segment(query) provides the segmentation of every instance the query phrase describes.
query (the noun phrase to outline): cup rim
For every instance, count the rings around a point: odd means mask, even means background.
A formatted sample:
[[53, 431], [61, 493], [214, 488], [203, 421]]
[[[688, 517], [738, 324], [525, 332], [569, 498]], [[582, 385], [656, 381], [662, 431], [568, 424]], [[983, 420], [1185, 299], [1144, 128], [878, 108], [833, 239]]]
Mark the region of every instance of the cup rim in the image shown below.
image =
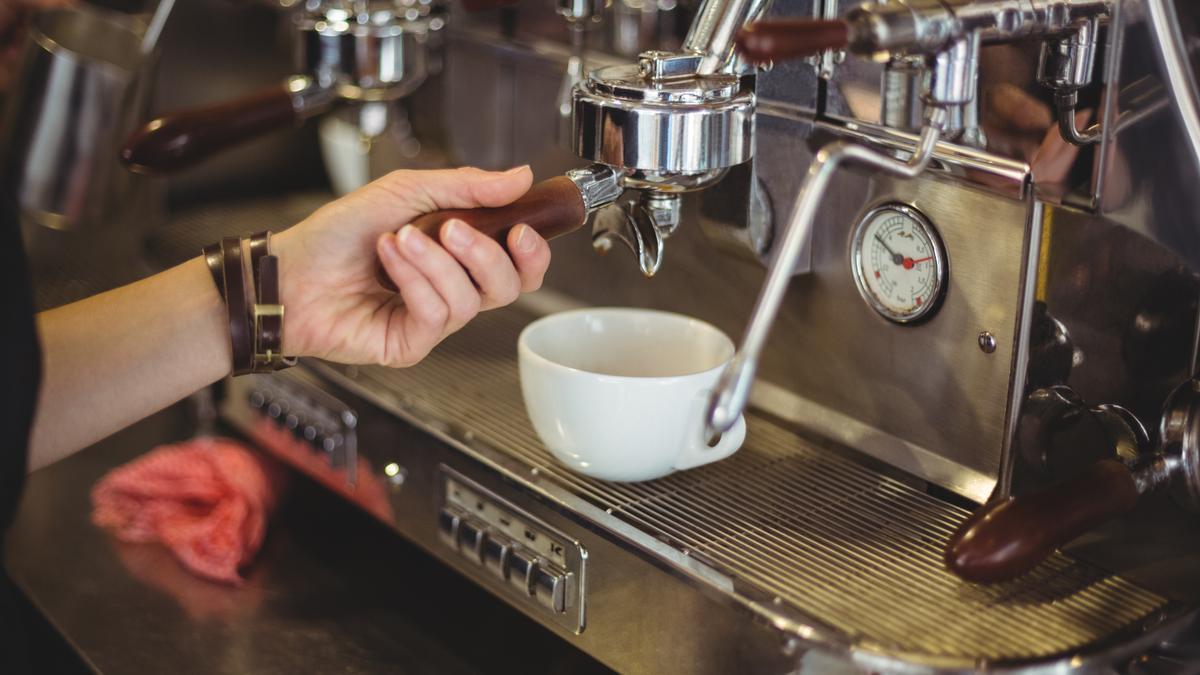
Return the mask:
[[[586, 307], [557, 312], [539, 317], [524, 327], [518, 337], [518, 357], [561, 371], [594, 377], [632, 382], [663, 381], [674, 381], [706, 375], [724, 369], [736, 353], [736, 345], [726, 333], [707, 321], [680, 313], [655, 309], [613, 306]], [[653, 315], [685, 320], [697, 324], [719, 337], [728, 347], [729, 358], [710, 368], [672, 375], [621, 375], [597, 372], [566, 365], [550, 359], [537, 352], [528, 344], [530, 332], [542, 325], [586, 313], [630, 314]]]

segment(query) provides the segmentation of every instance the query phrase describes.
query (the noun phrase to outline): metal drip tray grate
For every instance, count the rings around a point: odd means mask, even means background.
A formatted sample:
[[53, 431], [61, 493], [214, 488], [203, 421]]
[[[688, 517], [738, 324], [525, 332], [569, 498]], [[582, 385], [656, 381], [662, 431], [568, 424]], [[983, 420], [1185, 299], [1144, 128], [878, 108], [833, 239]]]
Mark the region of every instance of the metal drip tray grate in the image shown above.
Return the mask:
[[357, 383], [388, 398], [398, 398], [422, 417], [461, 429], [624, 521], [695, 556], [736, 579], [739, 590], [765, 596], [842, 633], [860, 647], [924, 661], [963, 663], [1038, 660], [1102, 642], [1168, 605], [1168, 599], [1106, 572], [1059, 555], [1019, 582], [987, 587], [966, 584], [944, 571], [940, 558], [945, 541], [968, 512], [874, 471], [765, 420], [750, 417], [746, 446], [728, 460], [646, 483], [622, 484], [595, 480], [572, 473], [556, 463], [537, 438], [523, 409], [515, 355], [516, 336], [530, 317], [515, 311], [488, 312], [441, 346], [419, 366], [405, 370], [359, 369]]

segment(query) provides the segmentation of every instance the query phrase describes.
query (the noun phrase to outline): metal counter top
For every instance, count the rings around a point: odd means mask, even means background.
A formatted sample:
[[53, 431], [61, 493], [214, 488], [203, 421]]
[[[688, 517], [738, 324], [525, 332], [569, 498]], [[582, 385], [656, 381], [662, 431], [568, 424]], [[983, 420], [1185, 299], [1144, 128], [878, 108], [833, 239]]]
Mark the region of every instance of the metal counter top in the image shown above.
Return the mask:
[[193, 578], [158, 544], [122, 544], [90, 523], [89, 489], [103, 473], [162, 442], [186, 438], [192, 432], [185, 406], [176, 406], [30, 477], [18, 517], [8, 536], [6, 566], [16, 585], [96, 672], [107, 674], [169, 672], [174, 675], [240, 673], [429, 673], [448, 674], [487, 672], [607, 673], [603, 667], [400, 539], [392, 531], [296, 474], [271, 523], [266, 542], [243, 587], [232, 588]]

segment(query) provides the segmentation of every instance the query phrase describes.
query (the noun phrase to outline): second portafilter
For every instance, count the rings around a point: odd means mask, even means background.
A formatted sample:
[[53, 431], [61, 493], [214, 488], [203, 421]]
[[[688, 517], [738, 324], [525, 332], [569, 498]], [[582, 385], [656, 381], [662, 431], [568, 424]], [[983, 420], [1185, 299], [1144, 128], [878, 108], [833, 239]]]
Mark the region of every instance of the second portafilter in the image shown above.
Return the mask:
[[296, 15], [298, 73], [284, 83], [233, 101], [170, 113], [149, 122], [127, 140], [120, 154], [124, 163], [135, 172], [157, 174], [186, 169], [227, 148], [269, 132], [297, 124], [328, 111], [341, 102], [362, 109], [360, 128], [365, 137], [381, 134], [387, 127], [386, 104], [408, 95], [424, 82], [428, 72], [426, 46], [430, 36], [444, 24], [437, 5], [409, 0], [338, 0], [313, 4]]
[[[1178, 503], [1193, 511], [1200, 510], [1200, 379], [1193, 378], [1176, 387], [1165, 403], [1154, 447], [1137, 458], [1100, 460], [1070, 480], [1037, 492], [993, 501], [980, 508], [949, 540], [944, 558], [949, 569], [966, 580], [989, 584], [1013, 579], [1031, 570], [1057, 549], [1086, 532], [1133, 509], [1145, 493], [1167, 488]], [[1139, 428], [1134, 419], [1130, 428]]]

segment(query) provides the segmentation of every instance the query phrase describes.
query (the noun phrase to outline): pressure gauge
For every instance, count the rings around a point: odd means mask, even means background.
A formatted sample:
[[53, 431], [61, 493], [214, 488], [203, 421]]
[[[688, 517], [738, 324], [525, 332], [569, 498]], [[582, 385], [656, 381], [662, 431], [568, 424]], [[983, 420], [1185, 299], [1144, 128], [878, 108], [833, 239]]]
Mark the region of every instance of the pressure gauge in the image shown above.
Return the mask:
[[851, 260], [856, 284], [861, 295], [874, 310], [885, 318], [898, 323], [909, 323], [928, 316], [938, 305], [946, 286], [947, 260], [938, 234], [927, 218], [913, 207], [901, 204], [885, 204], [869, 211], [856, 226], [852, 239]]

